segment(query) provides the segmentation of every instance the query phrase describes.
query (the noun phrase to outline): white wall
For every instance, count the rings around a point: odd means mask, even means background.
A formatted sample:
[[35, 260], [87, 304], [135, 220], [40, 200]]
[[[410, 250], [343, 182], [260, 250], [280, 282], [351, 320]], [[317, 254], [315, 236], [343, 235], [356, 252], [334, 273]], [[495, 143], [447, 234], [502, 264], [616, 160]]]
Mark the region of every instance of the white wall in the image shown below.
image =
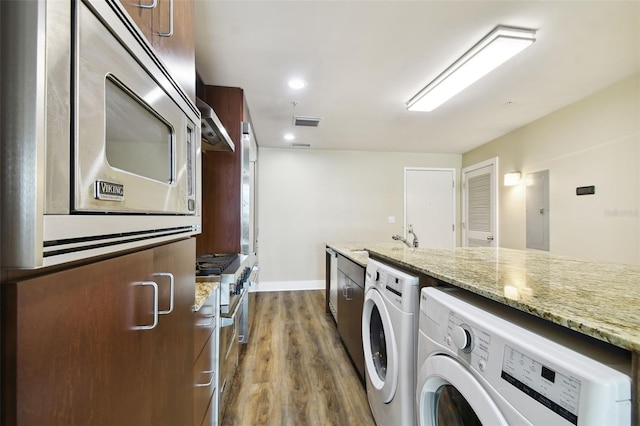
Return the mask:
[[[258, 221], [259, 225], [258, 244], [261, 282], [298, 282], [324, 279], [325, 271], [324, 243], [331, 242], [391, 241], [392, 234], [402, 234], [404, 166], [455, 168], [460, 171], [461, 155], [456, 155], [291, 149], [259, 148], [258, 183]], [[388, 216], [395, 216], [396, 224], [388, 224]]]
[[[499, 181], [508, 171], [522, 171], [524, 177], [528, 173], [548, 169], [550, 177], [550, 251], [555, 254], [630, 264], [640, 264], [640, 74], [619, 82], [604, 90], [538, 120], [463, 155], [463, 167], [497, 156], [499, 160]], [[499, 183], [499, 246], [521, 249], [526, 247], [525, 208], [525, 179], [517, 187], [506, 187]], [[596, 195], [576, 196], [576, 187], [595, 185]]]

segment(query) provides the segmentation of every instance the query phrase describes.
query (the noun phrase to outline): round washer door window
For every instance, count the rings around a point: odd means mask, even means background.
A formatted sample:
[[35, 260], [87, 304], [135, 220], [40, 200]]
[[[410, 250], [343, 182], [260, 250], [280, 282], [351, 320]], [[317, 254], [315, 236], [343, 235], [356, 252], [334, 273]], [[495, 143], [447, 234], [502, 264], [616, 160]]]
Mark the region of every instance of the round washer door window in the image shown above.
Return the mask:
[[472, 426], [480, 425], [491, 426], [508, 426], [507, 421], [488, 394], [473, 375], [462, 365], [448, 356], [444, 355], [435, 355], [428, 358], [420, 368], [418, 374], [418, 385], [417, 394], [419, 426], [453, 426], [457, 425]]
[[362, 322], [362, 334], [366, 373], [371, 384], [379, 393], [383, 402], [387, 403], [392, 400], [396, 392], [398, 377], [398, 350], [394, 333], [389, 314], [382, 297], [376, 289], [370, 289], [365, 295]]

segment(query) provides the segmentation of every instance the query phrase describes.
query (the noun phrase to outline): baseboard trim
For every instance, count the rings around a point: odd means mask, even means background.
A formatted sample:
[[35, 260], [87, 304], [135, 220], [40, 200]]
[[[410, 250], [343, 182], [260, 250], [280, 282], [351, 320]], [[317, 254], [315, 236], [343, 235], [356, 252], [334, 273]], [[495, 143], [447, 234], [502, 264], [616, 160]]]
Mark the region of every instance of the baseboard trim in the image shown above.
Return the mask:
[[287, 291], [319, 290], [323, 290], [326, 288], [326, 284], [325, 280], [310, 280], [306, 281], [284, 281], [264, 282], [260, 282], [253, 286], [249, 287], [249, 292], [264, 292]]

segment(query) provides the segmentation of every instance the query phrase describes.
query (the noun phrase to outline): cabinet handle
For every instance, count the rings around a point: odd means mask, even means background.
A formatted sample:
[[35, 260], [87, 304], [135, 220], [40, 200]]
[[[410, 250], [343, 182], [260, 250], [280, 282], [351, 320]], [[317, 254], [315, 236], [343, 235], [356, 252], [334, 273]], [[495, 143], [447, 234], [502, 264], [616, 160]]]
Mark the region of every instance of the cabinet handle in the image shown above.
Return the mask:
[[213, 382], [215, 377], [215, 372], [214, 370], [210, 370], [208, 371], [202, 371], [201, 374], [209, 374], [210, 376], [210, 378], [208, 382], [206, 383], [196, 383], [195, 386], [198, 387], [206, 387], [210, 386]]
[[169, 314], [173, 311], [174, 305], [175, 283], [175, 279], [173, 274], [169, 273], [154, 273], [153, 276], [156, 277], [168, 277], [170, 285], [170, 294], [169, 309], [167, 310], [157, 312], [162, 315]]
[[139, 6], [141, 8], [150, 9], [154, 9], [157, 5], [157, 1], [159, 0], [152, 0], [152, 3], [148, 4], [146, 4], [140, 3]]
[[174, 0], [169, 0], [170, 7], [169, 22], [169, 29], [168, 33], [158, 32], [158, 36], [165, 37], [170, 37], [173, 35], [174, 27]]
[[351, 290], [351, 286], [349, 285], [346, 290], [347, 290], [346, 295], [346, 299], [347, 301], [351, 301], [352, 299], [351, 295], [350, 297], [349, 294], [349, 290]]
[[132, 330], [150, 330], [156, 327], [158, 323], [158, 287], [156, 283], [152, 281], [142, 281], [134, 283], [134, 285], [141, 286], [150, 286], [154, 289], [153, 310], [153, 323], [150, 325], [138, 326], [134, 326]]

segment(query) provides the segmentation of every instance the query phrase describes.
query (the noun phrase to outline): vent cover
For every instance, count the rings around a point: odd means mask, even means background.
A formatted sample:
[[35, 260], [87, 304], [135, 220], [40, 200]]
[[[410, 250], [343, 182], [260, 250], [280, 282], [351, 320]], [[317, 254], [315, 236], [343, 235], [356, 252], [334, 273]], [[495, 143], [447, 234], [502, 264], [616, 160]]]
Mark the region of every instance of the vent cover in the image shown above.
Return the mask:
[[308, 143], [291, 143], [290, 146], [294, 148], [310, 148], [311, 145]]
[[293, 119], [293, 124], [296, 126], [314, 127], [318, 127], [318, 126], [321, 119], [322, 118], [318, 117], [294, 116]]

